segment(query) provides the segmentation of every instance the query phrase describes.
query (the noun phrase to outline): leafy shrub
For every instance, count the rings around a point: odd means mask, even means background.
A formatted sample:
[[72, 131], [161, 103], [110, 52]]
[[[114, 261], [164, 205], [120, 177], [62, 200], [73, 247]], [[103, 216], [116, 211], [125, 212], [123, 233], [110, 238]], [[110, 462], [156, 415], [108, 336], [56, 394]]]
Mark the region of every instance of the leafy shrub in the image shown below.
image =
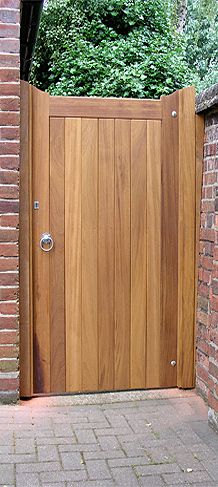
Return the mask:
[[185, 41], [182, 35], [178, 34], [172, 20], [172, 2], [159, 0], [51, 0], [43, 13], [32, 72], [32, 80], [35, 85], [55, 95], [100, 96], [106, 96], [144, 98], [157, 98], [163, 94], [167, 94], [190, 83], [194, 77], [185, 59]]

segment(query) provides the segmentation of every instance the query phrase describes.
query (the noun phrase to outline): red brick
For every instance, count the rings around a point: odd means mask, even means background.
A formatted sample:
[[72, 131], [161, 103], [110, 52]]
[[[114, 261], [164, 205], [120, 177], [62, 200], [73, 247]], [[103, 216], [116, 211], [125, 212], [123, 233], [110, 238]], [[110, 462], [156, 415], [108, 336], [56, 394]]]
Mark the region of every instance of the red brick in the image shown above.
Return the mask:
[[5, 329], [16, 330], [18, 329], [18, 320], [17, 316], [5, 316], [1, 315], [0, 318], [0, 329], [3, 330]]
[[17, 141], [0, 141], [0, 155], [6, 155], [10, 154], [11, 155], [19, 155], [20, 149], [20, 143]]
[[19, 179], [19, 175], [18, 171], [7, 171], [1, 170], [0, 173], [0, 184], [18, 184]]
[[214, 260], [217, 261], [218, 261], [218, 246], [215, 246], [214, 249]]
[[0, 343], [3, 345], [7, 345], [5, 344], [12, 345], [16, 345], [18, 341], [18, 335], [17, 331], [1, 331], [0, 329]]
[[211, 408], [214, 409], [215, 412], [218, 412], [218, 399], [215, 398], [211, 391], [209, 391], [208, 396], [208, 403]]
[[198, 378], [199, 378], [204, 382], [207, 384], [208, 382], [208, 370], [199, 364], [197, 364], [197, 374]]
[[212, 185], [216, 182], [217, 178], [216, 179], [216, 174], [215, 172], [212, 172], [204, 174], [203, 180], [203, 184], [206, 186]]
[[19, 140], [20, 132], [19, 127], [7, 126], [9, 127], [0, 127], [0, 139], [9, 140]]
[[20, 8], [20, 0], [1, 0], [1, 7], [6, 7], [18, 9]]
[[10, 53], [19, 53], [19, 39], [8, 39], [0, 38], [0, 52], [5, 53], [3, 52]]
[[18, 254], [18, 246], [16, 243], [10, 244], [4, 243], [0, 243], [0, 257], [16, 257]]
[[17, 68], [0, 68], [0, 81], [5, 82], [10, 82], [19, 81], [19, 69]]
[[218, 322], [218, 314], [215, 310], [211, 313], [210, 318], [210, 324], [213, 325], [217, 326]]
[[209, 288], [207, 284], [203, 283], [201, 283], [198, 287], [198, 292], [200, 295], [204, 297], [208, 297], [209, 295]]
[[197, 350], [203, 351], [202, 352], [206, 355], [210, 354], [209, 353], [209, 346], [207, 342], [206, 343], [204, 339], [197, 338]]
[[2, 4], [1, 3], [0, 14], [0, 22], [3, 23], [8, 24], [6, 23], [13, 24], [13, 23], [15, 24], [19, 23], [20, 17], [20, 15], [18, 9], [13, 9], [10, 7], [9, 9], [5, 8], [2, 8]]
[[211, 283], [212, 290], [213, 294], [217, 295], [218, 293], [218, 280], [213, 279]]
[[214, 244], [212, 242], [202, 241], [201, 243], [200, 241], [199, 249], [200, 253], [206, 255], [213, 256], [213, 254]]
[[19, 213], [19, 203], [20, 202], [11, 200], [3, 201], [5, 200], [0, 200], [0, 213]]
[[211, 362], [209, 364], [209, 374], [215, 378], [217, 381], [218, 379], [218, 367], [215, 363]]
[[204, 193], [204, 198], [208, 199], [212, 199], [213, 195], [213, 187], [211, 186], [207, 186], [209, 187], [205, 187], [204, 190], [205, 190]]
[[201, 323], [207, 326], [208, 326], [209, 319], [208, 318], [208, 314], [203, 312], [199, 310], [197, 312], [197, 320]]
[[0, 346], [0, 358], [17, 358], [18, 356], [18, 351], [16, 346]]
[[0, 228], [0, 242], [17, 242], [18, 240], [18, 230], [16, 229], [4, 229]]
[[[0, 38], [19, 38], [19, 33], [20, 29], [18, 24], [8, 24], [10, 23], [5, 24], [1, 23], [3, 24], [0, 24]], [[3, 0], [1, 0], [2, 3]]]
[[[2, 169], [17, 170], [19, 167], [19, 156], [13, 156], [9, 155], [11, 156], [0, 156], [0, 169]], [[7, 127], [10, 128], [12, 127]], [[14, 128], [13, 126], [12, 128]]]
[[[13, 67], [19, 68], [20, 60], [19, 56], [18, 54], [6, 53], [4, 54], [0, 54], [0, 66], [3, 67], [10, 67], [15, 68]], [[2, 93], [0, 91], [0, 93], [2, 97]], [[0, 31], [1, 33], [1, 29]]]
[[16, 228], [18, 227], [19, 219], [18, 215], [0, 215], [0, 226], [3, 227], [11, 227]]
[[18, 364], [16, 360], [11, 360], [7, 359], [9, 360], [1, 360], [0, 363], [0, 372], [4, 373], [11, 372], [16, 372], [18, 367]]
[[19, 155], [20, 147], [20, 146], [19, 142], [15, 141], [11, 142], [13, 141], [7, 142], [9, 141], [3, 141], [5, 142], [0, 141], [0, 153], [1, 155], [6, 154], [15, 155]]
[[200, 239], [203, 240], [214, 242], [215, 234], [215, 233], [213, 229], [201, 229], [200, 232]]
[[7, 287], [3, 288], [0, 288], [0, 300], [3, 301], [8, 301], [16, 299], [18, 295], [18, 287]]
[[0, 271], [17, 271], [18, 267], [18, 258], [16, 257], [0, 257]]
[[17, 379], [11, 378], [13, 379], [1, 379], [0, 377], [0, 391], [11, 391], [9, 392], [16, 391], [18, 389], [19, 385], [19, 381], [18, 377]]
[[210, 306], [212, 310], [218, 311], [218, 295], [216, 296], [212, 296], [212, 298], [210, 300]]
[[18, 111], [19, 109], [20, 102], [18, 97], [11, 97], [7, 96], [9, 97], [3, 97], [5, 98], [0, 97], [0, 110], [3, 111]]
[[6, 285], [7, 286], [18, 285], [19, 279], [18, 272], [3, 272], [5, 273], [0, 272], [0, 286]]
[[1, 96], [19, 96], [20, 91], [20, 87], [19, 83], [0, 83], [0, 90]]
[[212, 270], [213, 266], [213, 258], [209, 256], [206, 256], [202, 255], [200, 260], [202, 268], [208, 270]]
[[20, 122], [20, 117], [18, 112], [1, 112], [0, 115], [0, 125], [3, 126], [18, 126]]
[[4, 185], [6, 186], [2, 185], [2, 187], [0, 184], [0, 198], [3, 199], [17, 199], [19, 195], [19, 193], [18, 186], [14, 185], [15, 186]]
[[199, 296], [198, 297], [198, 307], [202, 310], [208, 312], [208, 306], [209, 304], [208, 299], [207, 297]]

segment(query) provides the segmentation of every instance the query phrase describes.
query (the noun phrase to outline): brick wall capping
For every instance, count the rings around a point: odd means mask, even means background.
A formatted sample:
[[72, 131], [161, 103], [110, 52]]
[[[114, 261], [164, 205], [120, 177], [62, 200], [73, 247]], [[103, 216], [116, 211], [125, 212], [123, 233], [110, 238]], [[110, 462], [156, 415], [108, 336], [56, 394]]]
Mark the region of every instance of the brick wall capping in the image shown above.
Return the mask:
[[208, 110], [218, 107], [218, 83], [201, 92], [196, 98], [196, 113], [200, 114], [201, 113], [205, 112]]

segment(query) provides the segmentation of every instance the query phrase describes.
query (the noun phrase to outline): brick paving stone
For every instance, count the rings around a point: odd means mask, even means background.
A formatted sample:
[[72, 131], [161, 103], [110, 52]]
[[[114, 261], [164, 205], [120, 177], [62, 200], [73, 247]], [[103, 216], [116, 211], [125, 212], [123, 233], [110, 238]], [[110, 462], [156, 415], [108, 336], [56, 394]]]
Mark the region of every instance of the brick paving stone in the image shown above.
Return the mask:
[[81, 452], [72, 452], [68, 453], [62, 453], [60, 454], [61, 456], [62, 465], [65, 470], [71, 470], [84, 468], [84, 465], [82, 455], [79, 453]]
[[135, 467], [136, 471], [138, 475], [160, 475], [166, 473], [171, 473], [178, 472], [178, 473], [181, 471], [177, 464], [153, 464], [151, 465], [139, 466]]
[[[98, 481], [94, 480], [95, 481], [90, 481], [78, 482], [80, 483], [75, 482], [67, 483], [67, 487], [112, 487], [115, 485], [113, 481], [109, 480]], [[56, 484], [53, 485], [56, 486]]]
[[154, 475], [155, 476], [151, 475], [153, 476], [140, 477], [139, 480], [139, 485], [143, 487], [166, 487], [166, 485], [160, 476]]
[[114, 459], [109, 459], [108, 462], [109, 467], [124, 467], [128, 466], [132, 467], [136, 466], [145, 465], [149, 464], [149, 459], [145, 456], [141, 457], [134, 457]]
[[40, 480], [38, 474], [21, 473], [16, 475], [16, 487], [40, 487]]
[[85, 443], [80, 443], [78, 444], [62, 444], [58, 445], [59, 452], [71, 452], [69, 451], [76, 452], [98, 452], [100, 451], [100, 447], [97, 443], [89, 444], [91, 443], [83, 444]]
[[0, 465], [6, 463], [10, 464], [23, 463], [32, 462], [36, 461], [36, 455], [26, 454], [13, 454], [9, 455], [5, 454], [6, 455], [0, 455]]
[[106, 461], [102, 460], [90, 460], [86, 461], [86, 466], [88, 474], [89, 479], [92, 480], [96, 480], [111, 479], [111, 475], [107, 465]]
[[13, 483], [14, 481], [14, 466], [10, 464], [11, 465], [5, 464], [1, 464], [0, 467], [0, 484], [4, 484]]
[[101, 436], [103, 437], [99, 437], [98, 442], [102, 450], [116, 449], [120, 449], [120, 444], [115, 436], [109, 436], [105, 437]]
[[16, 467], [16, 472], [19, 473], [25, 472], [28, 473], [37, 473], [49, 471], [56, 471], [61, 469], [61, 467], [60, 462], [37, 462], [37, 463], [17, 464]]
[[131, 467], [123, 467], [121, 468], [115, 468], [111, 469], [112, 475], [116, 486], [124, 487], [133, 487], [138, 486], [140, 485], [136, 475]]
[[171, 484], [174, 485], [180, 484], [185, 485], [188, 483], [192, 484], [194, 482], [205, 482], [213, 480], [206, 471], [204, 472], [201, 471], [195, 472], [194, 471], [190, 473], [183, 472], [173, 473], [166, 473], [162, 475], [163, 480], [164, 480], [167, 485]]
[[100, 451], [88, 451], [83, 453], [83, 456], [85, 460], [95, 460], [108, 459], [125, 458], [125, 455], [123, 451], [115, 449], [116, 450], [106, 451], [108, 450]]
[[64, 445], [68, 445], [77, 444], [77, 440], [76, 437], [72, 436], [73, 437], [52, 437], [46, 438], [48, 437], [42, 437], [38, 437], [37, 435], [36, 440], [37, 445], [59, 445], [57, 446]]
[[87, 479], [87, 474], [85, 470], [75, 470], [71, 471], [63, 470], [59, 470], [61, 471], [45, 472], [40, 474], [40, 478], [42, 482], [46, 483], [68, 482], [72, 481], [79, 482]]
[[59, 460], [58, 449], [57, 451], [57, 446], [53, 445], [50, 445], [49, 448], [47, 446], [43, 445], [44, 446], [38, 446], [38, 448], [37, 449], [39, 462], [57, 461]]
[[97, 440], [93, 432], [94, 431], [88, 430], [89, 431], [79, 430], [75, 430], [75, 434], [79, 443], [97, 443]]
[[35, 442], [33, 438], [26, 438], [25, 441], [22, 439], [16, 439], [15, 446], [15, 453], [18, 454], [35, 454], [36, 450], [36, 446]]

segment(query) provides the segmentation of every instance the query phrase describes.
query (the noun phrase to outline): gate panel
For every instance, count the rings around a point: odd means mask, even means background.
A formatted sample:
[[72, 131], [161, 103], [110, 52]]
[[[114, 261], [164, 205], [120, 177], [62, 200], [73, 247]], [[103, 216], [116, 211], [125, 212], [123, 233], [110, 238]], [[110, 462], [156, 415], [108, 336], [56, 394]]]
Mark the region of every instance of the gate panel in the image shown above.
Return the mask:
[[147, 196], [147, 122], [145, 121], [131, 121], [131, 338], [131, 361], [130, 365], [131, 383], [131, 388], [141, 388], [146, 386], [146, 349], [147, 327], [147, 235], [147, 206], [146, 202]]
[[72, 392], [77, 391], [82, 389], [82, 365], [81, 361], [82, 351], [82, 262], [81, 254], [82, 240], [81, 206], [82, 184], [81, 145], [81, 118], [77, 119], [66, 119], [65, 122], [65, 219], [65, 302], [66, 324], [66, 390]]
[[114, 385], [115, 389], [128, 389], [130, 386], [130, 310], [131, 297], [130, 290], [130, 230], [130, 143], [131, 129], [130, 120], [115, 120], [115, 383]]
[[161, 122], [157, 121], [148, 121], [147, 148], [147, 327], [146, 372], [146, 387], [161, 387], [160, 372], [162, 364], [160, 355], [161, 345], [161, 265]]
[[51, 350], [50, 354], [51, 366], [51, 391], [56, 392], [66, 389], [65, 376], [65, 365], [66, 361], [65, 352], [65, 339], [66, 335], [65, 324], [65, 257], [64, 238], [65, 228], [64, 219], [65, 213], [64, 200], [65, 166], [64, 168], [65, 144], [65, 134], [64, 119], [51, 119], [50, 120], [50, 214], [50, 231], [55, 243], [55, 251], [49, 254], [50, 264], [50, 276], [49, 280], [50, 298], [50, 330]]
[[98, 183], [98, 119], [82, 119], [82, 391], [98, 390], [98, 298], [97, 294], [98, 286]]
[[[22, 362], [31, 364], [27, 384], [22, 385], [23, 394], [53, 393], [138, 388], [171, 387], [177, 384], [181, 387], [192, 387], [194, 358], [194, 300], [196, 203], [195, 198], [195, 134], [194, 93], [191, 87], [158, 100], [130, 100], [90, 99], [51, 97], [29, 86], [30, 114], [32, 114], [32, 128], [28, 145], [28, 153], [31, 147], [29, 178], [24, 178], [29, 192], [32, 184], [31, 204], [39, 201], [39, 209], [34, 209], [29, 221], [30, 232], [32, 223], [32, 247], [33, 267], [26, 276], [20, 278], [23, 283], [33, 275], [33, 312], [29, 306], [30, 326], [27, 348], [29, 355]], [[52, 233], [55, 248], [49, 253], [43, 252], [38, 245], [44, 232]], [[25, 327], [21, 327], [21, 335], [27, 328], [27, 309], [22, 306]], [[33, 357], [31, 350], [31, 336], [33, 336]]]
[[98, 221], [99, 221], [98, 238], [98, 318], [99, 340], [99, 390], [109, 390], [114, 388], [114, 364], [115, 316], [114, 300], [115, 296], [115, 284], [114, 279], [115, 267], [114, 263], [115, 241], [115, 179], [114, 181], [115, 160], [114, 153], [115, 149], [114, 126], [114, 120], [106, 119], [99, 119], [99, 180], [98, 184], [99, 188]]

